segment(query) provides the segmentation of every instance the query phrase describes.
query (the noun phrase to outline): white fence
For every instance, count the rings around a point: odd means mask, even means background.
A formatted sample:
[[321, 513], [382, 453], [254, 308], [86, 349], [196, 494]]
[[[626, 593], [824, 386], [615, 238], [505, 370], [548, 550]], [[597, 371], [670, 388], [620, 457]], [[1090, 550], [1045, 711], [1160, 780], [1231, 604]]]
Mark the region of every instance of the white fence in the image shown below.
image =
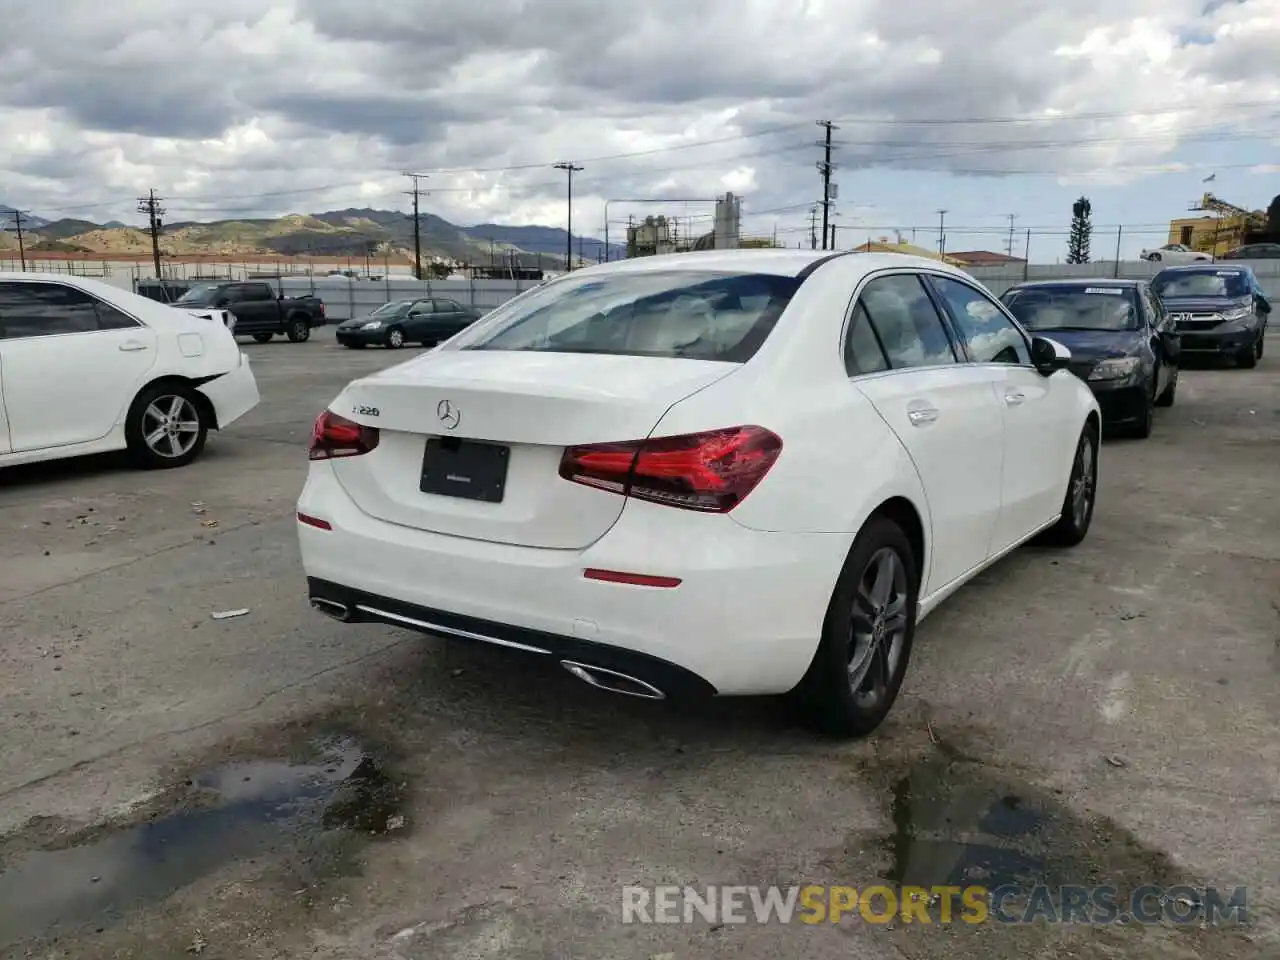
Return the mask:
[[[323, 299], [328, 317], [333, 321], [364, 315], [386, 302], [420, 296], [441, 296], [487, 312], [534, 285], [534, 281], [496, 280], [433, 280], [389, 279], [378, 281], [349, 280], [345, 278], [284, 278], [278, 283], [285, 296], [315, 295]], [[1150, 279], [1158, 270], [1160, 265], [1137, 261], [1068, 265], [1019, 265], [971, 268], [967, 271], [997, 295], [1023, 280], [1042, 280], [1064, 278], [1109, 278]], [[1267, 296], [1280, 303], [1280, 260], [1248, 261]], [[1224, 261], [1221, 265], [1225, 269], [1245, 261]], [[1280, 324], [1280, 315], [1271, 323]]]

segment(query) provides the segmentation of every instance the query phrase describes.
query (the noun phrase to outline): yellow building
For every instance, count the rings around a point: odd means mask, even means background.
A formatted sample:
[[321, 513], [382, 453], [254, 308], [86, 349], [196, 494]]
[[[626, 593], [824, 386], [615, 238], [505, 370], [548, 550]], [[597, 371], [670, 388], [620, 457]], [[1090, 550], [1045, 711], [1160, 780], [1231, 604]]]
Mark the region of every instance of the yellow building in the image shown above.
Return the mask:
[[1194, 250], [1219, 256], [1245, 243], [1245, 233], [1265, 228], [1267, 218], [1264, 211], [1252, 211], [1223, 201], [1207, 192], [1191, 210], [1206, 211], [1204, 215], [1192, 218], [1178, 218], [1170, 221], [1168, 238], [1167, 242], [1186, 245]]
[[938, 260], [956, 265], [961, 265], [959, 261], [945, 255], [941, 256], [933, 251], [906, 243], [893, 243], [886, 241], [868, 241], [853, 248], [857, 251], [873, 253], [896, 253]]

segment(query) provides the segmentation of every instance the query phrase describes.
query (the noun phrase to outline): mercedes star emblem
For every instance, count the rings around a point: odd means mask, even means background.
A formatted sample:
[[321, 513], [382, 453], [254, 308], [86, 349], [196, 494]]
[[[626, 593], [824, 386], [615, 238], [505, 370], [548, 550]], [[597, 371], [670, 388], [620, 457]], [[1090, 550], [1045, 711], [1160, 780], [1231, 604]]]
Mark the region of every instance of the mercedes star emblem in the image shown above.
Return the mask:
[[460, 411], [454, 408], [450, 401], [446, 399], [439, 402], [437, 406], [437, 415], [439, 420], [446, 428], [451, 430], [455, 429], [459, 426], [461, 419]]

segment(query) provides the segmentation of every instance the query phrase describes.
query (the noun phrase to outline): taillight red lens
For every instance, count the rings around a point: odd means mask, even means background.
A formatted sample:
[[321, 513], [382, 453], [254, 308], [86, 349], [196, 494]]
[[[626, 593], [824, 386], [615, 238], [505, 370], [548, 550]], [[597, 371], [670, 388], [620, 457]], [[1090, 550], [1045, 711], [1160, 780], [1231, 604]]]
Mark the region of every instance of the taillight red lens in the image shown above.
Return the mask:
[[783, 443], [775, 433], [757, 426], [740, 426], [713, 431], [633, 442], [586, 445], [565, 449], [559, 472], [564, 479], [639, 499], [698, 511], [727, 513], [735, 507], [757, 486], [778, 459]]
[[326, 410], [316, 420], [313, 429], [308, 459], [317, 460], [356, 456], [368, 453], [377, 447], [379, 439], [379, 429], [361, 425]]

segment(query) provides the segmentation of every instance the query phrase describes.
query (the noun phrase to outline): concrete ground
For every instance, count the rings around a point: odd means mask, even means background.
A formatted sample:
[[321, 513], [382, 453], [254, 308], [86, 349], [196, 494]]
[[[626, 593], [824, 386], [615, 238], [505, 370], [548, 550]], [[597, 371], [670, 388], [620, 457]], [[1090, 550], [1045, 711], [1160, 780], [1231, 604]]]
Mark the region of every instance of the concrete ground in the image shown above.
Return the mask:
[[[106, 459], [0, 473], [0, 954], [37, 957], [606, 958], [1223, 958], [1276, 956], [1280, 698], [1280, 360], [1267, 356], [1256, 370], [1187, 369], [1174, 408], [1160, 411], [1153, 439], [1104, 445], [1099, 509], [1088, 541], [1073, 551], [1024, 548], [968, 586], [921, 627], [902, 699], [878, 735], [850, 745], [823, 741], [794, 726], [775, 701], [724, 701], [685, 711], [596, 693], [562, 672], [377, 625], [345, 628], [308, 610], [292, 524], [311, 420], [348, 379], [408, 355], [340, 350], [327, 329], [308, 344], [247, 345], [264, 394], [260, 408], [210, 443], [204, 460], [179, 472], [139, 473]], [[874, 924], [854, 916], [839, 924], [622, 924], [622, 885], [957, 883], [1018, 879], [1055, 883], [1248, 887], [1251, 928]], [[215, 621], [210, 614], [240, 608], [248, 615]]]

